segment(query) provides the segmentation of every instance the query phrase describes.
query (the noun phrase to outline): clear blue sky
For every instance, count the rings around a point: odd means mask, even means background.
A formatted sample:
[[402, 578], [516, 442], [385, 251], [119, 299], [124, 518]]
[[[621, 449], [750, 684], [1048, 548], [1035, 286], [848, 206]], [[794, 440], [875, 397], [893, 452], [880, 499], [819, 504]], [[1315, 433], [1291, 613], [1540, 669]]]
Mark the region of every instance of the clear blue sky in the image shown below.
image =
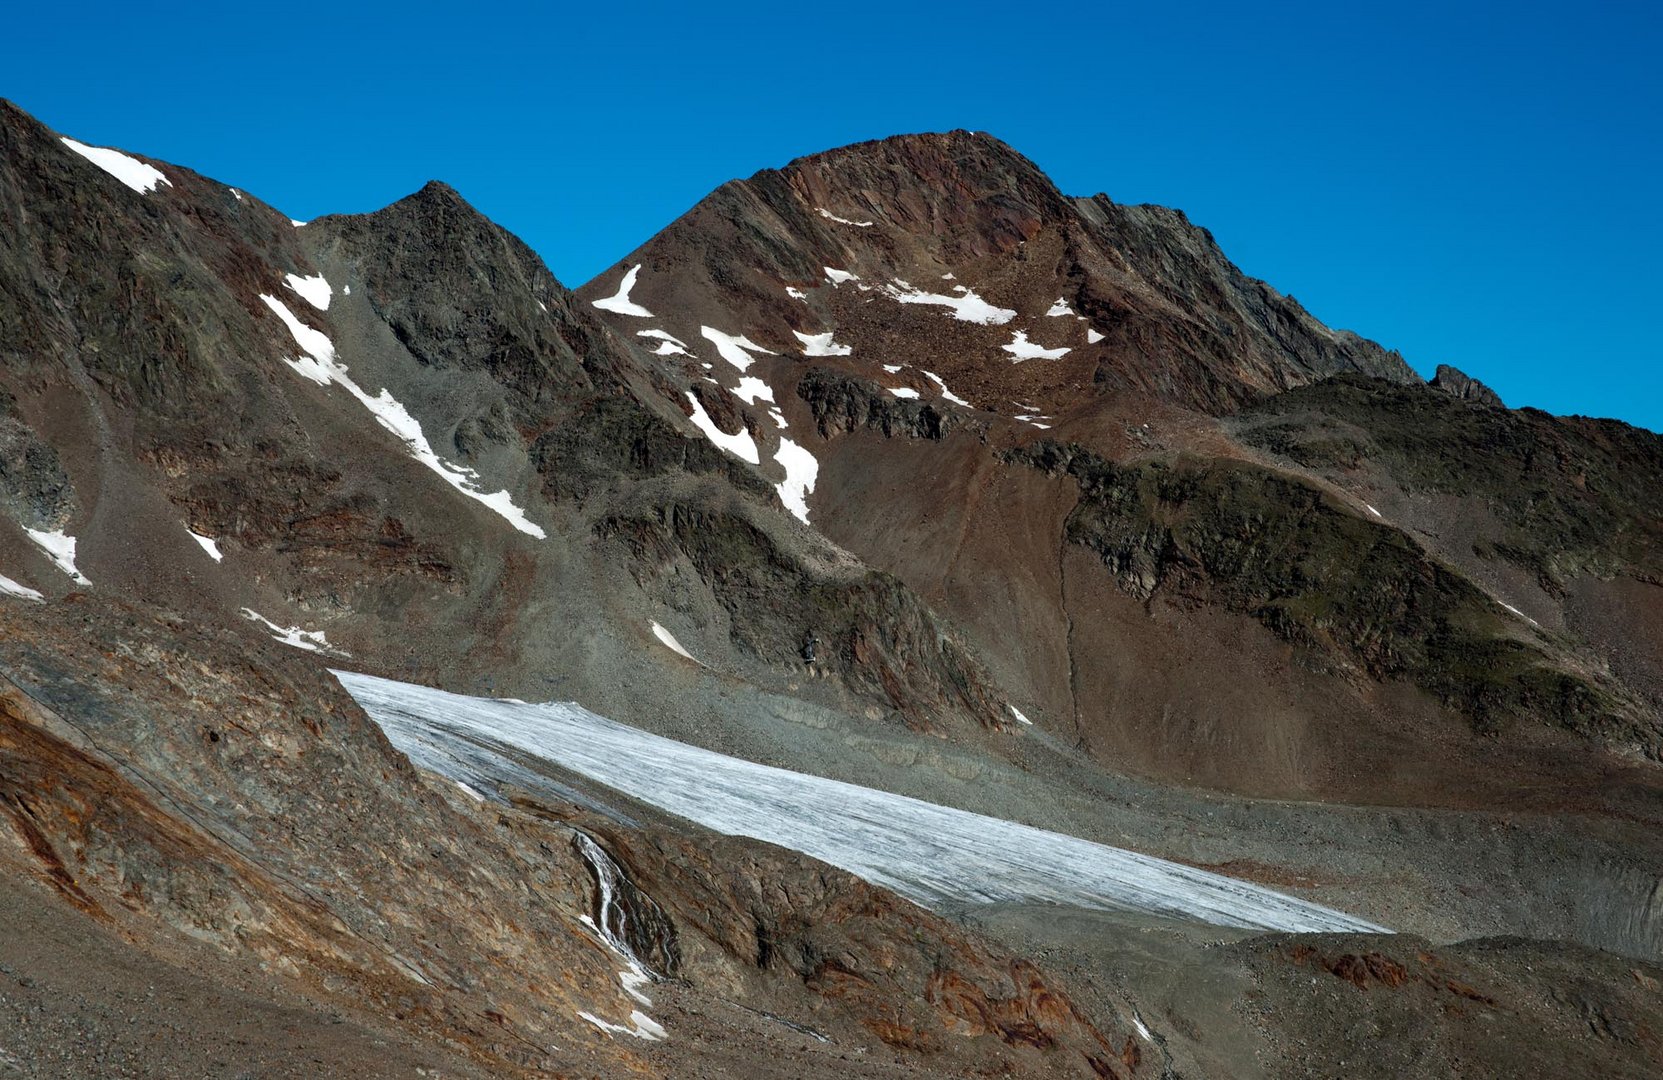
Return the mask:
[[600, 3], [572, 12], [557, 4], [113, 4], [12, 5], [0, 51], [0, 91], [66, 134], [175, 161], [249, 190], [297, 218], [378, 207], [440, 177], [537, 249], [562, 281], [575, 286], [629, 251], [724, 180], [846, 142], [901, 132], [965, 127], [993, 132], [1033, 159], [1068, 192], [1179, 206], [1212, 231], [1241, 268], [1296, 296], [1321, 319], [1397, 347], [1423, 374], [1448, 361], [1493, 384], [1510, 404], [1617, 417], [1663, 430], [1663, 78], [1663, 20], [1649, 4], [980, 4], [702, 4]]

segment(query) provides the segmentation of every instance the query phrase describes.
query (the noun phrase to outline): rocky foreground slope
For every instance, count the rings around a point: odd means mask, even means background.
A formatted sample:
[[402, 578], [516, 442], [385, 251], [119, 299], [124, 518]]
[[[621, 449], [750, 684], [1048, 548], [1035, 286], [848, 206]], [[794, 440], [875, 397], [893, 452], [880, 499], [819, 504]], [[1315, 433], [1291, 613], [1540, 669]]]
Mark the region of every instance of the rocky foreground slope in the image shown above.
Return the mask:
[[[0, 110], [0, 850], [13, 925], [65, 929], [0, 939], [0, 1075], [342, 1075], [1220, 1076], [1457, 1074], [1651, 1075], [1663, 1064], [1659, 869], [1658, 437], [1614, 424], [1509, 411], [1452, 377], [1424, 387], [1394, 353], [1339, 331], [1237, 270], [1180, 213], [1067, 198], [1002, 143], [961, 133], [864, 143], [731, 184], [574, 296], [521, 244], [436, 182], [378, 213], [295, 223], [254, 197], [177, 166], [74, 143], [6, 104]], [[1242, 876], [1419, 936], [1246, 937], [1190, 924], [1018, 905], [929, 910], [804, 855], [704, 829], [572, 775], [554, 789], [473, 791], [412, 766], [327, 672], [332, 666], [482, 695], [564, 700], [712, 750], [881, 788]], [[170, 1034], [138, 983], [170, 987], [193, 1029], [235, 1016], [230, 1046]], [[64, 976], [117, 956], [122, 979]]]

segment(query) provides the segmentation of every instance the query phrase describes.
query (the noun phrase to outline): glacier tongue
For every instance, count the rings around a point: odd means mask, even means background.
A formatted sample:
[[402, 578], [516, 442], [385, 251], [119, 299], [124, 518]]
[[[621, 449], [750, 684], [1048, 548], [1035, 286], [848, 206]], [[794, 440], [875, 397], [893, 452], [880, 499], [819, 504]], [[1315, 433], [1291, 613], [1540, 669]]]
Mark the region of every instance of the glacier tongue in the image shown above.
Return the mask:
[[725, 834], [747, 836], [807, 853], [932, 908], [962, 903], [1045, 902], [1105, 910], [1127, 910], [1243, 928], [1301, 932], [1382, 932], [1386, 929], [1356, 917], [1240, 880], [1141, 854], [881, 791], [744, 761], [674, 741], [617, 723], [573, 704], [550, 703], [535, 705], [473, 697], [337, 670], [339, 681], [399, 748], [424, 767], [487, 792], [503, 780], [569, 797], [568, 788], [526, 766], [538, 758]]

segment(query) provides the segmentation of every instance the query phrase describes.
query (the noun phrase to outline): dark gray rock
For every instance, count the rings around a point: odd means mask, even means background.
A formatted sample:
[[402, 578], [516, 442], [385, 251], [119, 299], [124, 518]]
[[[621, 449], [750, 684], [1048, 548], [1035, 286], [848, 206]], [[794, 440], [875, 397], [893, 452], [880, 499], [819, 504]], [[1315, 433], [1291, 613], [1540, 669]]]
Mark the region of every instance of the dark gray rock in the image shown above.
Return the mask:
[[1496, 407], [1505, 407], [1499, 395], [1484, 383], [1449, 365], [1439, 365], [1430, 384], [1435, 388], [1472, 403]]

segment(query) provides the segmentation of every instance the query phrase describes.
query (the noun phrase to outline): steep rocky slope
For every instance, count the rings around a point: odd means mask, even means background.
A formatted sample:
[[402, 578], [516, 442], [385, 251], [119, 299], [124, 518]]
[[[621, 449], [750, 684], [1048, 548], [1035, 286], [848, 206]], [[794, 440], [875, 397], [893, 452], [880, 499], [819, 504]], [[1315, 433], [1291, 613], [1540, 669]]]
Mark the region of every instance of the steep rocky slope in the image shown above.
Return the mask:
[[[252, 196], [173, 165], [69, 142], [0, 104], [0, 865], [31, 920], [73, 907], [76, 928], [0, 966], [0, 1017], [53, 1014], [28, 1042], [0, 1028], [0, 1074], [52, 1075], [75, 1032], [121, 1014], [125, 1001], [39, 973], [110, 948], [180, 992], [352, 1057], [380, 1039], [434, 1068], [509, 1075], [1276, 1076], [1368, 1055], [1380, 1029], [1437, 1016], [1433, 1062], [1475, 1057], [1494, 1075], [1526, 1048], [1551, 1066], [1641, 1076], [1659, 1064], [1663, 802], [1658, 799], [1656, 438], [1615, 425], [1509, 412], [1452, 376], [1425, 388], [1393, 353], [1338, 331], [1237, 269], [1177, 211], [1068, 198], [1001, 142], [963, 133], [862, 143], [731, 184], [574, 296], [524, 246], [437, 182], [377, 213], [296, 223]], [[930, 911], [799, 854], [712, 833], [568, 776], [569, 803], [526, 791], [483, 796], [414, 767], [335, 683], [330, 666], [494, 696], [575, 699], [616, 719], [736, 755], [927, 798], [1249, 877], [1433, 939], [1256, 939], [1217, 949], [1214, 929], [1089, 918], [1072, 911]], [[197, 1075], [223, 1061], [186, 1039], [165, 1050], [116, 1038], [108, 1068]], [[1441, 944], [1479, 933], [1571, 938], [1636, 960], [1571, 946]], [[292, 1046], [255, 1040], [273, 1074], [305, 1074]], [[285, 1018], [307, 1002], [345, 1019], [336, 1036]], [[1241, 990], [1276, 1016], [1247, 1022], [1220, 997]], [[1572, 1054], [1559, 1045], [1582, 1024], [1597, 1038]]]
[[[742, 437], [815, 455], [818, 471], [808, 515], [828, 536], [912, 585], [964, 626], [990, 667], [1029, 709], [1101, 756], [1170, 778], [1194, 778], [1198, 762], [1135, 729], [1152, 710], [1190, 734], [1208, 712], [1249, 713], [1231, 758], [1201, 765], [1206, 781], [1240, 790], [1397, 800], [1397, 770], [1329, 777], [1325, 758], [1415, 756], [1442, 763], [1456, 743], [1479, 775], [1495, 771], [1494, 737], [1576, 753], [1557, 731], [1616, 752], [1657, 758], [1663, 729], [1646, 662], [1619, 659], [1592, 634], [1521, 612], [1516, 589], [1472, 566], [1493, 553], [1565, 596], [1571, 579], [1651, 578], [1659, 536], [1645, 496], [1655, 469], [1655, 437], [1619, 425], [1541, 420], [1505, 410], [1480, 384], [1446, 368], [1430, 392], [1394, 353], [1320, 324], [1294, 302], [1242, 274], [1180, 212], [1063, 197], [1031, 164], [991, 137], [958, 132], [858, 144], [726, 185], [580, 293], [614, 325], [655, 343], [665, 377], [682, 380]], [[1119, 675], [1103, 682], [1104, 650], [1164, 634], [1102, 591], [1105, 585], [1186, 634], [1258, 654], [1257, 667], [1209, 692], [1139, 691]], [[1510, 517], [1481, 538], [1428, 542], [1417, 519], [1380, 491], [1388, 483]], [[1312, 706], [1287, 700], [1281, 642], [1331, 701]], [[1403, 736], [1403, 712], [1426, 716], [1434, 737]], [[1070, 567], [1070, 545], [1093, 551], [1102, 568]], [[1307, 714], [1270, 732], [1251, 714]], [[1141, 676], [1170, 684], [1174, 675], [1158, 663]]]

